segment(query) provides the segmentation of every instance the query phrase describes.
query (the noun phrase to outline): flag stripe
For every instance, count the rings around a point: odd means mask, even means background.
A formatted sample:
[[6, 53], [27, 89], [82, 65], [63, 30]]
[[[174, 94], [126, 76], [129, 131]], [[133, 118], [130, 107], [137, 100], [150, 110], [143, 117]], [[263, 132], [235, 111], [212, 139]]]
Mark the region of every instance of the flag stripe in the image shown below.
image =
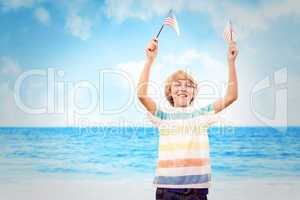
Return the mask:
[[164, 25], [170, 26], [171, 27], [175, 30], [177, 35], [179, 36], [180, 32], [177, 22], [177, 21], [174, 15], [170, 16], [172, 17], [169, 16], [164, 19]]
[[235, 34], [234, 30], [233, 29], [232, 24], [229, 22], [228, 22], [224, 30], [223, 36], [225, 41], [229, 43], [232, 41], [236, 41]]

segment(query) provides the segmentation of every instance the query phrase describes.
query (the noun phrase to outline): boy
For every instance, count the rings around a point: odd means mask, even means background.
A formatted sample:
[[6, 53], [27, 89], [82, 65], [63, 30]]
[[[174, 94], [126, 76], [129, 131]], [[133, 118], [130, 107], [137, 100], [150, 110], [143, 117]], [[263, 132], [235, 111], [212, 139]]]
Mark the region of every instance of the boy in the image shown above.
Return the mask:
[[158, 160], [154, 182], [156, 186], [156, 200], [183, 200], [181, 199], [191, 200], [198, 199], [203, 200], [207, 199], [208, 190], [210, 185], [211, 175], [211, 168], [209, 154], [209, 146], [207, 130], [210, 123], [205, 117], [219, 112], [228, 106], [236, 100], [238, 96], [238, 86], [235, 66], [235, 62], [238, 52], [236, 45], [233, 41], [229, 46], [227, 56], [229, 70], [229, 82], [226, 95], [208, 106], [194, 110], [190, 110], [189, 107], [194, 101], [197, 90], [197, 84], [193, 77], [181, 70], [177, 71], [166, 80], [165, 93], [167, 99], [173, 108], [173, 111], [167, 112], [161, 111], [156, 104], [147, 94], [150, 70], [156, 58], [158, 50], [158, 40], [153, 38], [145, 50], [147, 59], [139, 79], [137, 95], [140, 101], [150, 113], [159, 119], [160, 123], [154, 123], [158, 126], [160, 134], [159, 141], [159, 151]]

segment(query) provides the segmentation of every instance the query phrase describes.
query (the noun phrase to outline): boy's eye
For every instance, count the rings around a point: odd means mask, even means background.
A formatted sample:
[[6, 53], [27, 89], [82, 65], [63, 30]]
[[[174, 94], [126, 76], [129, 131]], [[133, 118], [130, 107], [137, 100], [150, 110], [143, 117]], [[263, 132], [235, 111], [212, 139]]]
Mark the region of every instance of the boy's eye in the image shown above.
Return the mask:
[[176, 87], [181, 87], [182, 85], [189, 88], [194, 88], [194, 85], [192, 83], [188, 83], [184, 84], [178, 82], [174, 82], [173, 85]]
[[188, 82], [184, 85], [189, 88], [193, 88], [194, 86], [194, 84], [190, 82]]

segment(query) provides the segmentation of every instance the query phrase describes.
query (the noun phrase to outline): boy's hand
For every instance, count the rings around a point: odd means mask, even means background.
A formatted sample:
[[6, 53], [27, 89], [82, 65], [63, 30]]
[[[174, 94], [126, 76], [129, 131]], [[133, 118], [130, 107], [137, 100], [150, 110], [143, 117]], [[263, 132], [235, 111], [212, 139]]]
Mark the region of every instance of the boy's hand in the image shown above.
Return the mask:
[[157, 55], [158, 49], [158, 40], [156, 39], [152, 39], [147, 46], [145, 50], [146, 52], [146, 54], [148, 61], [154, 61]]
[[236, 58], [238, 54], [238, 50], [236, 44], [236, 42], [232, 42], [229, 44], [227, 56], [229, 62], [235, 62]]

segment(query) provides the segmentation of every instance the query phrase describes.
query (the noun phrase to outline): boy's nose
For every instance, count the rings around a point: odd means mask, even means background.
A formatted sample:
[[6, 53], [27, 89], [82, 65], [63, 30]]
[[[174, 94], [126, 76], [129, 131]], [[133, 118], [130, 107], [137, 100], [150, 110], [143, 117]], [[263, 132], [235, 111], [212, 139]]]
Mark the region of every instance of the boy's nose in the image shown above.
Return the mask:
[[187, 91], [186, 87], [182, 87], [178, 90], [181, 92], [186, 93]]
[[186, 85], [182, 84], [180, 87], [180, 90], [186, 90], [187, 86], [186, 88]]

